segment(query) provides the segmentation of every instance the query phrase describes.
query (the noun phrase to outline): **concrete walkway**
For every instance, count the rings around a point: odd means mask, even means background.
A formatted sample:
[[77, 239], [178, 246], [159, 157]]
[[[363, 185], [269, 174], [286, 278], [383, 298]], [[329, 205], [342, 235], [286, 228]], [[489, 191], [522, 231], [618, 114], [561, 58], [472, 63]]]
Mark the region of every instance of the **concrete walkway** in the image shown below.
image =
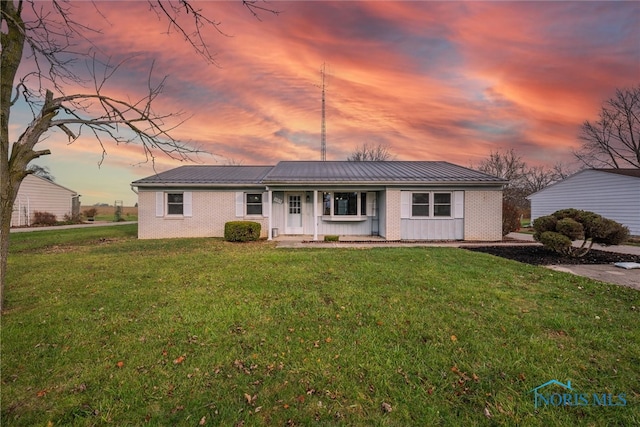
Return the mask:
[[36, 231], [59, 230], [81, 228], [89, 228], [109, 226], [116, 226], [121, 225], [136, 224], [138, 221], [124, 221], [120, 222], [104, 221], [98, 221], [94, 222], [88, 222], [80, 224], [63, 225], [57, 226], [33, 227], [27, 227], [11, 228], [10, 233], [31, 232]]

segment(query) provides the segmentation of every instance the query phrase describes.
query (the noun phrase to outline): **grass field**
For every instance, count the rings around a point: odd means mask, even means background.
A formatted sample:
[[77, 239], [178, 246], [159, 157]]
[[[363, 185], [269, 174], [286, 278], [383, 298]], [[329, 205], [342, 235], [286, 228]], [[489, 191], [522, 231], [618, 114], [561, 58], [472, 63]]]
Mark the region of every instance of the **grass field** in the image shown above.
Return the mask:
[[[640, 292], [456, 248], [277, 249], [270, 243], [232, 244], [213, 239], [137, 240], [135, 224], [111, 227], [13, 234], [11, 238], [6, 307], [2, 320], [2, 425], [34, 426], [59, 425], [258, 425], [443, 426], [542, 425], [630, 426], [640, 424]], [[552, 379], [573, 384], [573, 393], [608, 395], [621, 406], [535, 406], [532, 389]], [[552, 385], [546, 391], [561, 395], [565, 390]]]
[[[95, 217], [94, 216], [95, 221], [114, 221], [115, 215], [115, 206], [81, 206], [80, 212], [84, 214], [84, 212], [90, 209], [94, 208], [98, 211]], [[125, 206], [122, 208], [121, 219], [125, 221], [136, 221], [138, 217], [138, 208], [136, 207]]]

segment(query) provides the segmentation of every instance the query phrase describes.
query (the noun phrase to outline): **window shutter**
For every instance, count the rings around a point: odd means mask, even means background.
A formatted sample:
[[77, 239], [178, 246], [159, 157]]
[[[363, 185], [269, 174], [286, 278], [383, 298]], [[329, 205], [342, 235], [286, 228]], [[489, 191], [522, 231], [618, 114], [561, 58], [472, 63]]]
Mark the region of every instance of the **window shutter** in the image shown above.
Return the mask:
[[412, 206], [412, 193], [409, 191], [401, 191], [401, 218], [403, 219], [407, 218], [411, 218]]
[[186, 217], [192, 217], [192, 192], [184, 192], [183, 195], [183, 216]]
[[242, 192], [236, 192], [235, 199], [236, 210], [235, 215], [237, 217], [243, 217], [244, 215], [244, 193]]
[[453, 218], [464, 218], [464, 191], [454, 191], [453, 194]]
[[264, 217], [268, 217], [269, 210], [268, 209], [268, 205], [270, 201], [269, 201], [268, 197], [269, 193], [267, 192], [263, 192], [262, 195], [262, 216]]
[[374, 192], [367, 192], [366, 201], [367, 204], [366, 211], [367, 216], [371, 216], [375, 217], [377, 214], [376, 210], [377, 202], [376, 198], [378, 193]]
[[164, 193], [162, 192], [156, 192], [156, 217], [163, 217], [164, 215]]

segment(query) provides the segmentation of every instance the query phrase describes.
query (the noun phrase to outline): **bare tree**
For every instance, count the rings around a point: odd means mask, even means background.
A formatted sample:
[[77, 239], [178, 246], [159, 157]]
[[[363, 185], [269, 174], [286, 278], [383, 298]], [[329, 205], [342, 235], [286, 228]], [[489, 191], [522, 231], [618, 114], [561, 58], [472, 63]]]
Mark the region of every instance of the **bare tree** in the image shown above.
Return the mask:
[[388, 146], [383, 144], [379, 144], [375, 146], [366, 143], [361, 146], [357, 147], [355, 151], [346, 159], [349, 161], [381, 161], [392, 160], [394, 156], [392, 156], [391, 152]]
[[[64, 132], [71, 143], [85, 132], [96, 139], [105, 155], [105, 141], [117, 144], [139, 143], [145, 159], [153, 161], [156, 151], [175, 158], [186, 159], [198, 150], [172, 137], [171, 133], [181, 122], [181, 112], [161, 113], [154, 109], [155, 101], [163, 90], [165, 78], [154, 80], [152, 64], [148, 75], [146, 93], [138, 98], [122, 100], [109, 95], [106, 84], [122, 64], [111, 65], [108, 59], [102, 61], [93, 53], [100, 49], [80, 50], [81, 42], [90, 42], [90, 37], [100, 34], [74, 19], [73, 9], [77, 4], [64, 0], [52, 0], [46, 3], [34, 0], [1, 0], [0, 16], [1, 45], [0, 72], [0, 312], [4, 301], [4, 288], [7, 263], [11, 214], [20, 184], [29, 171], [28, 163], [42, 156], [50, 154], [50, 150], [38, 147], [47, 132], [57, 130]], [[167, 22], [167, 33], [179, 33], [207, 63], [215, 64], [215, 59], [203, 37], [205, 30], [213, 29], [219, 32], [219, 23], [207, 17], [188, 0], [148, 0], [150, 7], [158, 16]], [[11, 110], [20, 101], [26, 103], [32, 112], [32, 120], [9, 149], [9, 122]], [[267, 9], [255, 1], [243, 0], [242, 4], [256, 16], [258, 11]], [[71, 84], [84, 86], [87, 92], [70, 94], [65, 91]], [[90, 71], [87, 77], [81, 76], [78, 65], [84, 62]], [[20, 67], [25, 57], [32, 61], [33, 67]], [[28, 70], [19, 76], [18, 70]]]
[[510, 182], [503, 189], [503, 233], [506, 234], [517, 229], [520, 223], [520, 217], [530, 209], [530, 203], [526, 197], [540, 190], [551, 184], [565, 178], [571, 174], [566, 166], [561, 163], [557, 163], [551, 168], [540, 166], [529, 167], [519, 154], [513, 149], [491, 152], [488, 158], [481, 161], [479, 165], [471, 167], [482, 172], [502, 178]]
[[581, 148], [574, 153], [575, 157], [587, 167], [632, 168], [640, 168], [640, 85], [625, 89], [617, 89], [615, 97], [605, 101], [599, 114], [599, 119], [593, 122], [586, 120], [581, 129], [580, 138], [583, 142]]
[[541, 190], [550, 185], [566, 178], [574, 173], [564, 163], [557, 163], [551, 168], [540, 166], [526, 167], [524, 179], [526, 193], [527, 196]]

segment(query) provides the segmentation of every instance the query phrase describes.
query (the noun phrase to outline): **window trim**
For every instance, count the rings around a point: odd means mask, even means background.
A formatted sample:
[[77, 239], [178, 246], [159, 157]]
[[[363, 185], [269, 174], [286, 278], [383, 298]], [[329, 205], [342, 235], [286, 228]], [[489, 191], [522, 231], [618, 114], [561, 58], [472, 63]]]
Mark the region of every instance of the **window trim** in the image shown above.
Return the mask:
[[[339, 191], [325, 191], [321, 192], [321, 215], [324, 220], [341, 221], [363, 221], [367, 219], [370, 213], [367, 211], [366, 196], [367, 192], [359, 190], [341, 190]], [[335, 205], [336, 201], [335, 196], [336, 193], [356, 193], [357, 195], [355, 214], [335, 214]], [[329, 208], [327, 214], [327, 207]], [[327, 195], [330, 197], [327, 199]]]
[[[165, 195], [166, 217], [184, 217], [184, 210], [185, 212], [184, 206], [185, 208], [184, 192], [166, 192]], [[171, 202], [170, 197], [176, 195], [181, 196], [181, 203]], [[171, 206], [180, 206], [180, 213], [171, 213]]]
[[[432, 191], [411, 191], [411, 210], [410, 219], [454, 219], [454, 191]], [[429, 194], [429, 211], [427, 216], [415, 215], [413, 213], [414, 206], [413, 199], [414, 194]], [[449, 215], [435, 215], [436, 208], [435, 210], [436, 205], [441, 206], [449, 206]], [[440, 203], [436, 203], [436, 194], [445, 194], [449, 195], [449, 204]], [[418, 206], [423, 206], [427, 204], [421, 204]]]
[[[193, 194], [191, 191], [171, 190], [169, 191], [156, 191], [155, 216], [156, 218], [177, 219], [189, 218], [193, 216]], [[169, 203], [169, 196], [174, 194], [182, 194], [182, 213], [169, 213], [169, 206], [176, 206], [181, 204], [175, 202]]]
[[[256, 193], [250, 192], [245, 192], [245, 201], [244, 205], [245, 209], [245, 216], [263, 216], [263, 192]], [[260, 213], [249, 213], [249, 206], [260, 206]], [[255, 202], [249, 203], [249, 196], [259, 196], [259, 202]]]

